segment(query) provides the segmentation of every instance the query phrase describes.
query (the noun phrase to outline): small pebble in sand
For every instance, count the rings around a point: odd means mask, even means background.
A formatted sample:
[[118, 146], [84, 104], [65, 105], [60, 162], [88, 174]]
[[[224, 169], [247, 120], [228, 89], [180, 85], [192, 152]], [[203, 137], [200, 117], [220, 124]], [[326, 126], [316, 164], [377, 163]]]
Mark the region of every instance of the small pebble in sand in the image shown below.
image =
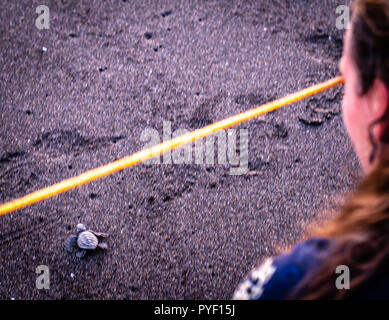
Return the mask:
[[144, 34], [145, 38], [149, 40], [153, 37], [153, 33], [149, 32], [145, 32]]

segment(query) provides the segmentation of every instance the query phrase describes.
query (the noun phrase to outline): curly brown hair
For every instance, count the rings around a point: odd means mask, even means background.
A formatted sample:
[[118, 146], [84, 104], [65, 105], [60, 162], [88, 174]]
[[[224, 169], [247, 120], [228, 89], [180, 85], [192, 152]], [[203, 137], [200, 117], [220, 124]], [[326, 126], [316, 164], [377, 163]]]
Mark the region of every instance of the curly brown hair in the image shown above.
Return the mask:
[[[291, 293], [290, 298], [315, 299], [341, 299], [358, 297], [364, 289], [367, 284], [380, 279], [389, 264], [389, 162], [381, 160], [373, 171], [366, 176], [353, 193], [349, 195], [337, 216], [331, 222], [316, 229], [313, 235], [331, 239], [333, 244], [328, 257], [322, 264], [318, 272], [307, 275], [299, 286]], [[368, 92], [377, 77], [389, 88], [389, 0], [356, 0], [353, 4], [353, 12], [351, 40], [351, 58], [354, 62], [358, 71], [359, 79], [359, 94], [363, 95]], [[338, 290], [335, 286], [337, 275], [335, 271], [338, 265], [347, 265], [350, 269], [350, 290]], [[389, 142], [389, 129], [380, 141], [374, 141], [372, 133], [370, 137], [373, 149], [370, 159], [371, 163], [377, 156], [381, 146]], [[387, 106], [387, 112], [370, 125], [370, 132], [377, 123], [389, 120], [389, 106]]]

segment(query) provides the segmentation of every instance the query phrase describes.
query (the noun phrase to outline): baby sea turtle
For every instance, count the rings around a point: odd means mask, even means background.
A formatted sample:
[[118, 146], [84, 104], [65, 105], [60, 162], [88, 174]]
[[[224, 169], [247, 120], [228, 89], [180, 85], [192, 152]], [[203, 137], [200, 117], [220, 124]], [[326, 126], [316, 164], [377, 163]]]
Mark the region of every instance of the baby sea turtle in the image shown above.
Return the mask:
[[99, 238], [104, 238], [108, 236], [107, 234], [103, 233], [96, 232], [91, 230], [87, 230], [83, 224], [79, 223], [76, 228], [77, 230], [77, 235], [70, 235], [65, 242], [65, 247], [69, 252], [73, 252], [75, 248], [80, 250], [76, 253], [77, 257], [82, 258], [86, 255], [87, 251], [92, 251], [98, 248], [101, 249], [107, 249], [107, 244], [99, 242]]

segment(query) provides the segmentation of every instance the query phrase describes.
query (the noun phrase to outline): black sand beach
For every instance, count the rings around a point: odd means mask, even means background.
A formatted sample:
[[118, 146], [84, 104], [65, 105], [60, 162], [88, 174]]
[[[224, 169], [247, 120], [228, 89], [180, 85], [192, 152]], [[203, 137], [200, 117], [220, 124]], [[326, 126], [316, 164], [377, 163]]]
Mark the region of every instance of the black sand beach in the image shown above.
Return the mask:
[[[338, 62], [342, 51], [343, 31], [336, 28], [336, 7], [346, 3], [334, 0], [220, 1], [83, 1], [75, 0], [45, 1], [50, 10], [50, 30], [38, 30], [35, 25], [37, 1], [12, 1], [6, 0], [0, 11], [0, 203], [4, 202], [130, 154], [144, 148], [140, 133], [149, 127], [162, 134], [163, 121], [171, 121], [173, 130], [180, 128], [192, 130], [338, 75]], [[342, 86], [236, 127], [249, 130], [249, 175], [229, 175], [229, 165], [139, 165], [56, 197], [0, 217], [0, 299], [230, 299], [237, 284], [252, 267], [267, 256], [276, 253], [277, 246], [292, 244], [301, 236], [303, 226], [335, 204], [333, 198], [350, 190], [359, 179], [359, 165], [343, 127], [341, 112]], [[80, 259], [64, 250], [63, 241], [74, 231], [78, 221], [95, 230], [109, 233], [108, 250]], [[47, 265], [50, 270], [50, 290], [38, 290], [35, 286], [37, 265]]]

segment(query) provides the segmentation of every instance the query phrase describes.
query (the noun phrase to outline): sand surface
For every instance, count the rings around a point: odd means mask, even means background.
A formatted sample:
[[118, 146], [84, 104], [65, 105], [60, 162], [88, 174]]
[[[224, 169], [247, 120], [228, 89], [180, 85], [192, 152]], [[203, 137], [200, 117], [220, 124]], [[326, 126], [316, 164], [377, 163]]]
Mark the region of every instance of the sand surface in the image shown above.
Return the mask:
[[[37, 1], [6, 0], [0, 11], [0, 201], [4, 202], [130, 154], [145, 147], [140, 134], [147, 128], [156, 129], [162, 137], [163, 121], [170, 121], [173, 129], [195, 129], [305, 87], [337, 76], [344, 32], [337, 29], [335, 8], [345, 2], [323, 0], [267, 1], [85, 1], [73, 0], [47, 1], [51, 13], [50, 30], [38, 30], [35, 26]], [[342, 86], [236, 127], [249, 130], [249, 175], [230, 176], [230, 165], [177, 165], [140, 165], [0, 218], [0, 299], [229, 299], [238, 283], [251, 268], [268, 255], [274, 254], [277, 246], [291, 244], [301, 235], [303, 225], [309, 222], [325, 208], [332, 206], [333, 198], [353, 188], [359, 176], [359, 165], [343, 127], [341, 111]], [[108, 250], [91, 255], [81, 260], [63, 249], [63, 241], [74, 232], [78, 221], [95, 230], [109, 233]], [[50, 290], [38, 290], [35, 286], [37, 265], [47, 265], [50, 270]]]

